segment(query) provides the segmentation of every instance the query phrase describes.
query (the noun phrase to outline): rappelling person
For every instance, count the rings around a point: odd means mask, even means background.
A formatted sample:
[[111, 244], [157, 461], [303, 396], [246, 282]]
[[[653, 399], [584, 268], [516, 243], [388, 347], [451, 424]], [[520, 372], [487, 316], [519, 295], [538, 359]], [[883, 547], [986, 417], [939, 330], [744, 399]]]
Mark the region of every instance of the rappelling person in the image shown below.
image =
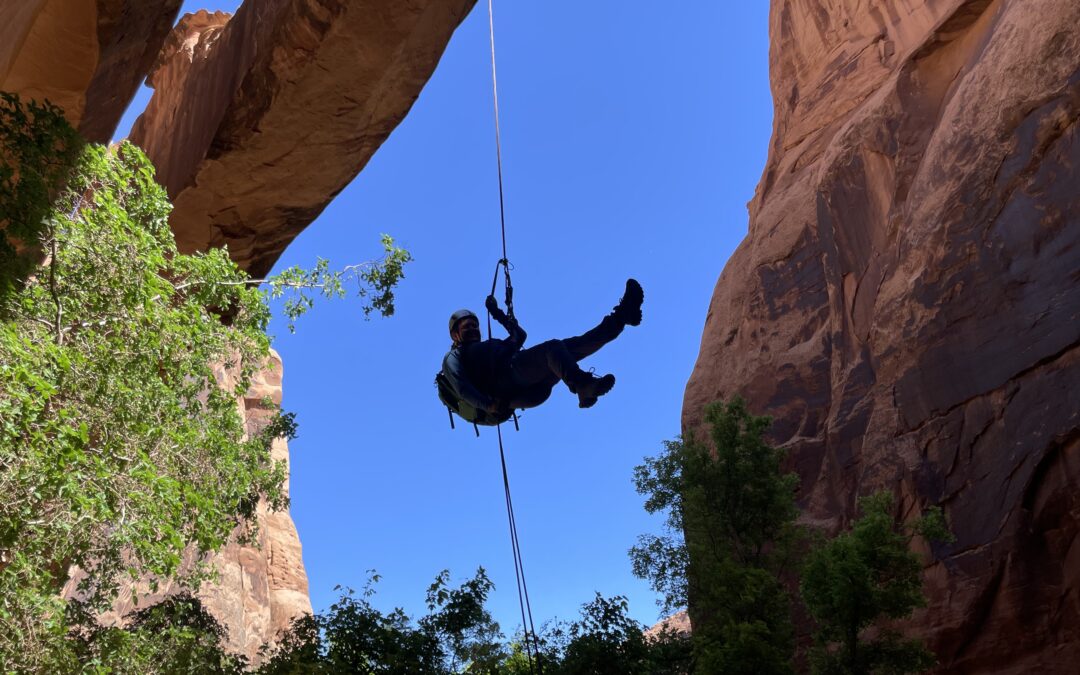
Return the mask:
[[498, 424], [510, 418], [514, 410], [535, 407], [547, 400], [556, 384], [561, 380], [577, 397], [581, 408], [591, 407], [614, 386], [615, 378], [612, 374], [597, 376], [580, 368], [577, 363], [617, 337], [627, 325], [638, 326], [642, 319], [643, 290], [637, 280], [629, 279], [623, 296], [610, 314], [603, 318], [598, 325], [580, 336], [551, 340], [523, 350], [526, 334], [515, 318], [502, 311], [493, 295], [487, 298], [485, 304], [492, 317], [507, 330], [508, 338], [482, 340], [477, 316], [469, 310], [460, 310], [451, 315], [449, 325], [453, 346], [444, 358], [442, 370], [436, 377], [440, 397], [449, 408], [468, 421], [478, 424]]

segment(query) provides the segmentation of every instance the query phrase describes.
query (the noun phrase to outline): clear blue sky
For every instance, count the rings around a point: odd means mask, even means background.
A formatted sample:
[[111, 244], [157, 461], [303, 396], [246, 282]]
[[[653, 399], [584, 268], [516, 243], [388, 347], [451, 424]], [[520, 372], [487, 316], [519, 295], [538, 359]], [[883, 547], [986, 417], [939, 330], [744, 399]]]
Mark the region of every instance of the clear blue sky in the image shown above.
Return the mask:
[[[495, 10], [509, 255], [514, 267], [517, 313], [532, 342], [574, 335], [592, 326], [618, 300], [627, 276], [639, 278], [646, 292], [645, 319], [583, 365], [616, 374], [618, 385], [591, 410], [578, 410], [575, 398], [560, 387], [544, 407], [525, 413], [520, 433], [505, 431], [510, 476], [534, 619], [572, 618], [595, 591], [629, 596], [632, 616], [649, 625], [658, 618], [654, 593], [631, 573], [627, 552], [639, 533], [659, 530], [660, 521], [646, 514], [631, 482], [633, 467], [678, 434], [683, 391], [696, 357], [709, 299], [723, 264], [746, 233], [746, 208], [764, 164], [772, 117], [767, 68], [767, 0], [738, 3], [692, 0], [661, 4], [612, 0], [527, 2], [496, 1]], [[322, 611], [336, 598], [335, 584], [362, 588], [368, 568], [382, 574], [376, 605], [422, 615], [425, 588], [444, 567], [459, 581], [484, 565], [497, 587], [490, 605], [507, 634], [520, 624], [495, 433], [485, 429], [479, 439], [464, 424], [451, 431], [432, 382], [448, 344], [446, 317], [461, 306], [480, 312], [500, 250], [486, 3], [481, 0], [453, 38], [436, 72], [408, 116], [360, 175], [288, 249], [277, 267], [312, 264], [319, 255], [340, 266], [377, 256], [379, 232], [390, 233], [415, 256], [397, 293], [397, 315], [365, 322], [355, 301], [325, 302], [300, 321], [296, 336], [275, 322], [275, 344], [285, 363], [284, 406], [298, 414], [301, 436], [292, 443], [292, 514], [299, 529], [314, 608]], [[183, 9], [235, 9], [239, 1], [192, 0]], [[126, 117], [121, 136], [145, 101], [145, 89]]]

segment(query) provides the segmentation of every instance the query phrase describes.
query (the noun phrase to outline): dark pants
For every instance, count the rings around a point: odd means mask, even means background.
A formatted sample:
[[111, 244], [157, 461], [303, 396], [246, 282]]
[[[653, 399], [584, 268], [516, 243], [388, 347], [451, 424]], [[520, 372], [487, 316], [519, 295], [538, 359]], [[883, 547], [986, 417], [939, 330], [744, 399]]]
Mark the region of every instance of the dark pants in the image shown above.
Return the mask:
[[516, 353], [511, 360], [509, 377], [505, 378], [506, 390], [502, 398], [513, 408], [528, 408], [538, 406], [550, 396], [553, 387], [561, 380], [565, 382], [572, 380], [582, 372], [576, 363], [595, 353], [602, 347], [616, 338], [623, 331], [624, 323], [609, 314], [596, 326], [582, 335], [561, 340], [557, 339], [547, 341]]

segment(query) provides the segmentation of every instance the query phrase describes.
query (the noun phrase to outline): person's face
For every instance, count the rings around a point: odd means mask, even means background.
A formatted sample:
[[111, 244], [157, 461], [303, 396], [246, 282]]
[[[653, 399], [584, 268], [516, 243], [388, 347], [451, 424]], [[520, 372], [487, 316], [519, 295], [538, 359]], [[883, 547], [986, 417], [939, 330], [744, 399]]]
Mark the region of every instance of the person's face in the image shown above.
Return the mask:
[[453, 336], [456, 342], [466, 344], [480, 341], [481, 337], [478, 321], [474, 318], [470, 317], [466, 317], [457, 323]]

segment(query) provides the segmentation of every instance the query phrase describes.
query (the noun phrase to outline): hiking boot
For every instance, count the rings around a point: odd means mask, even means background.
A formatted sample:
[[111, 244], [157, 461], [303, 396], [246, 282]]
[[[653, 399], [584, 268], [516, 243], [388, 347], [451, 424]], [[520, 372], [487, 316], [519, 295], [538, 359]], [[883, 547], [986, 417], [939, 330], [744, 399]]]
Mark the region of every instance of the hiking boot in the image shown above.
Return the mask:
[[613, 387], [615, 383], [615, 377], [611, 374], [607, 374], [601, 377], [597, 377], [591, 373], [582, 373], [582, 379], [575, 383], [572, 391], [578, 395], [580, 408], [588, 408], [594, 405], [597, 401], [599, 397], [609, 392]]
[[641, 325], [642, 317], [641, 307], [644, 299], [643, 289], [637, 281], [631, 278], [627, 280], [624, 294], [614, 309], [613, 315], [626, 325], [635, 326]]

